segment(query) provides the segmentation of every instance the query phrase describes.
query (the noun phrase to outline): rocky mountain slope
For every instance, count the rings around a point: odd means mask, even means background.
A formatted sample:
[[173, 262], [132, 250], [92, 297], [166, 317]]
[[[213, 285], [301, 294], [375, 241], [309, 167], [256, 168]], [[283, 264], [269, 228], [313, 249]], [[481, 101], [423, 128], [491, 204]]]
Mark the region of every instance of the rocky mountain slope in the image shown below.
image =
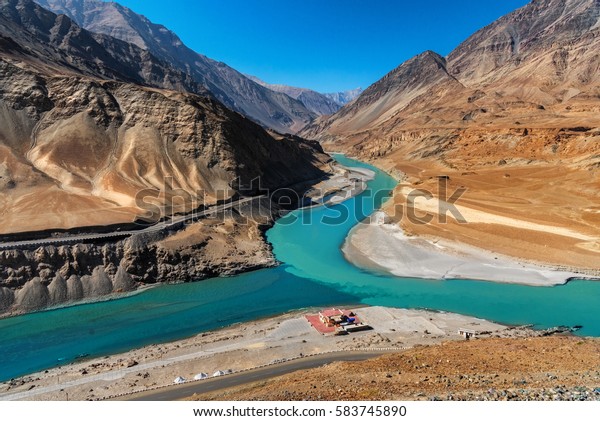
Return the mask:
[[293, 87], [284, 85], [273, 84], [269, 84], [254, 76], [247, 76], [253, 81], [273, 91], [283, 93], [301, 102], [312, 112], [320, 116], [333, 114], [340, 109], [342, 105], [325, 95], [309, 89]]
[[[457, 81], [447, 73], [446, 60], [434, 52], [428, 51], [403, 64], [372, 85], [350, 104], [344, 107], [332, 117], [324, 120], [323, 124], [313, 126], [317, 133], [325, 129], [330, 133], [361, 131], [368, 127], [378, 126], [385, 123], [401, 110], [405, 108], [415, 99], [427, 93], [431, 86], [439, 84], [446, 84], [450, 87]], [[315, 135], [309, 126], [304, 132]]]
[[[204, 90], [193, 78], [141, 48], [109, 36], [87, 32], [64, 15], [58, 16], [27, 0], [0, 0], [0, 212], [3, 217], [0, 235], [44, 231], [49, 235], [61, 230], [132, 222], [136, 219], [187, 211], [232, 197], [259, 176], [263, 187], [273, 189], [324, 177], [329, 159], [318, 144], [288, 135], [271, 134], [247, 118], [228, 109], [210, 96], [195, 94]], [[272, 212], [278, 210], [266, 201], [248, 219], [234, 213], [223, 217], [220, 223], [194, 224], [181, 233], [161, 232], [155, 236], [136, 238], [123, 242], [31, 250], [7, 250], [0, 252], [0, 312], [30, 310], [64, 302], [66, 297], [96, 296], [142, 283], [195, 279], [274, 263], [260, 230], [272, 222]], [[73, 290], [63, 288], [72, 276], [92, 279], [87, 287], [74, 281]], [[59, 285], [62, 293], [52, 298]]]
[[185, 46], [176, 34], [161, 25], [156, 24], [117, 3], [97, 0], [35, 0], [43, 7], [57, 14], [64, 14], [80, 26], [90, 32], [104, 34], [137, 46], [182, 71], [198, 84], [204, 87], [226, 106], [245, 115], [264, 126], [282, 133], [295, 133], [317, 116], [305, 107], [302, 102], [290, 97], [284, 93], [274, 91], [261, 86], [225, 64], [199, 54]]
[[[426, 52], [402, 64], [368, 89], [356, 100], [331, 117], [321, 118], [303, 131], [302, 135], [321, 140], [330, 149], [340, 149], [374, 162], [393, 173], [402, 181], [387, 209], [406, 230], [415, 234], [446, 237], [503, 253], [558, 265], [592, 268], [600, 266], [600, 231], [595, 192], [600, 181], [600, 52], [600, 3], [596, 0], [536, 0], [477, 32], [444, 58], [433, 52]], [[444, 176], [449, 194], [460, 187], [469, 189], [461, 198], [461, 204], [478, 213], [477, 223], [459, 224], [452, 218], [446, 223], [414, 224], [404, 218], [399, 210], [419, 205], [407, 202], [407, 192], [415, 188], [427, 190], [440, 197], [439, 176]], [[573, 230], [574, 238], [558, 235], [518, 229], [524, 223], [546, 224]], [[510, 225], [505, 218], [515, 219]]]
[[175, 90], [195, 92], [207, 96], [207, 91], [187, 75], [142, 49], [114, 38], [85, 31], [65, 16], [57, 16], [31, 3], [7, 0], [0, 3], [1, 10], [0, 19], [2, 58], [3, 62], [21, 67], [23, 63], [27, 62], [27, 70], [49, 74], [82, 75], [133, 83]]
[[[387, 130], [411, 128], [459, 128], [503, 123], [515, 126], [517, 118], [523, 118], [519, 125], [528, 124], [560, 126], [556, 120], [566, 118], [576, 122], [580, 112], [595, 111], [586, 104], [597, 98], [599, 58], [597, 52], [600, 11], [600, 4], [592, 0], [540, 0], [532, 3], [502, 18], [476, 33], [444, 58], [432, 52], [427, 52], [404, 63], [369, 88], [353, 103], [345, 107], [337, 114], [310, 128], [305, 132], [320, 136], [333, 135], [351, 136], [366, 130]], [[448, 80], [455, 81], [449, 85]]]

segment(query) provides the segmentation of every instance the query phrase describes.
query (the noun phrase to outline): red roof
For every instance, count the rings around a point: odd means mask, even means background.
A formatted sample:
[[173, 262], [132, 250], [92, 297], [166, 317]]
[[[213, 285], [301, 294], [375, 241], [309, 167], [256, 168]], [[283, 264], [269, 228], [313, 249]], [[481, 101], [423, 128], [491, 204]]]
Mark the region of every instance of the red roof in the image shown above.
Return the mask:
[[319, 315], [306, 315], [305, 317], [308, 321], [319, 333], [323, 334], [334, 333], [337, 329], [333, 326], [328, 326], [322, 323]]
[[322, 311], [317, 315], [306, 315], [305, 317], [307, 320], [319, 333], [324, 334], [333, 333], [336, 331], [336, 327], [327, 325], [322, 322], [321, 317], [331, 317], [345, 315], [349, 317], [354, 317], [357, 324], [359, 321], [356, 315], [351, 316], [352, 312], [348, 310], [332, 309], [327, 309]]

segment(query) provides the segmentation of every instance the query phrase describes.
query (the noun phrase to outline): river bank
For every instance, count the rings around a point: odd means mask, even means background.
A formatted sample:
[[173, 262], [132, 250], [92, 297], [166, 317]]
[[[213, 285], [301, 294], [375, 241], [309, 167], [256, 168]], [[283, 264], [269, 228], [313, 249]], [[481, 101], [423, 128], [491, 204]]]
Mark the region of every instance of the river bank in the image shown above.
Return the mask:
[[[115, 242], [84, 242], [68, 245], [50, 243], [32, 248], [0, 250], [0, 273], [4, 278], [4, 284], [0, 284], [0, 318], [48, 309], [65, 307], [90, 302], [116, 299], [157, 284], [196, 281], [219, 276], [226, 277], [259, 269], [272, 267], [278, 264], [264, 235], [285, 212], [272, 196], [241, 199], [236, 211], [229, 208], [215, 211], [194, 219], [192, 212], [188, 221], [177, 224], [156, 225], [148, 230], [132, 231], [130, 236]], [[330, 172], [327, 178], [300, 185], [295, 190], [302, 198], [290, 196], [289, 200], [299, 208], [338, 204], [362, 193], [375, 175], [371, 170], [357, 168], [350, 168], [337, 164], [329, 164]], [[185, 215], [176, 218], [185, 220]]]
[[78, 362], [40, 372], [0, 384], [0, 400], [70, 400], [104, 399], [109, 397], [171, 385], [177, 376], [191, 381], [195, 375], [203, 372], [211, 376], [218, 370], [235, 372], [305, 355], [347, 350], [368, 350], [386, 348], [401, 350], [421, 345], [429, 345], [456, 340], [465, 340], [458, 333], [458, 329], [467, 329], [482, 332], [481, 337], [526, 337], [538, 335], [534, 330], [510, 328], [481, 319], [449, 313], [379, 307], [360, 307], [352, 310], [365, 322], [372, 326], [373, 330], [340, 337], [322, 335], [311, 326], [304, 316], [317, 310], [306, 310], [235, 325], [224, 329], [202, 333], [186, 339], [158, 345], [153, 345], [115, 355]]
[[357, 266], [386, 272], [399, 277], [412, 277], [430, 279], [469, 279], [537, 286], [551, 286], [562, 285], [573, 279], [585, 279], [590, 277], [584, 273], [549, 268], [511, 258], [500, 254], [441, 238], [431, 238], [419, 236], [408, 236], [397, 224], [383, 222], [386, 216], [381, 212], [352, 229], [343, 246], [344, 255], [349, 261]]
[[325, 180], [317, 184], [311, 189], [305, 193], [306, 203], [302, 208], [307, 209], [325, 205], [326, 206], [334, 205], [357, 196], [365, 191], [368, 187], [367, 183], [375, 178], [376, 175], [374, 171], [365, 168], [344, 166], [343, 165], [331, 164], [332, 175]]

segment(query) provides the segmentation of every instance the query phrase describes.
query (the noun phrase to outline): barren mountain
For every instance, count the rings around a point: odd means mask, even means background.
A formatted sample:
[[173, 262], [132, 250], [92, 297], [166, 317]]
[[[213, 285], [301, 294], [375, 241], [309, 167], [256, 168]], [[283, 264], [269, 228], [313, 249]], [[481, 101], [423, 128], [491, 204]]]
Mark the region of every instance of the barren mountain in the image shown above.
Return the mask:
[[[415, 99], [428, 92], [432, 86], [445, 84], [448, 89], [460, 84], [452, 77], [447, 72], [445, 59], [434, 52], [428, 51], [403, 64], [367, 89], [355, 100], [350, 104], [344, 107], [337, 113], [329, 119], [325, 119], [323, 125], [314, 125], [317, 132], [326, 127], [328, 134], [332, 134], [361, 131], [368, 127], [376, 127], [395, 117], [396, 113], [405, 108]], [[304, 132], [312, 134], [308, 127]]]
[[[202, 92], [203, 88], [194, 79], [144, 49], [106, 35], [95, 34], [82, 29], [64, 15], [57, 16], [29, 0], [0, 0], [0, 207], [2, 236], [27, 237], [45, 230], [46, 237], [64, 230], [96, 229], [113, 224], [132, 223], [137, 219], [155, 219], [173, 212], [187, 211], [241, 194], [257, 194], [247, 189], [258, 176], [263, 187], [272, 189], [323, 178], [329, 160], [318, 144], [292, 136], [271, 133]], [[274, 207], [265, 199], [246, 206], [247, 219], [233, 212], [219, 219], [200, 221], [177, 232], [176, 228], [133, 236], [125, 241], [97, 241], [90, 244], [0, 251], [0, 312], [29, 311], [74, 300], [130, 290], [141, 284], [168, 281], [194, 280], [273, 264], [274, 260], [260, 231], [273, 222]]]
[[[329, 143], [328, 149], [340, 149], [374, 162], [396, 175], [401, 181], [387, 210], [408, 232], [435, 237], [441, 236], [519, 257], [561, 265], [596, 268], [600, 265], [600, 236], [597, 195], [600, 179], [600, 3], [596, 0], [536, 0], [477, 32], [445, 58], [429, 51], [404, 63], [368, 89], [356, 100], [331, 117], [321, 118], [303, 131], [303, 135]], [[466, 213], [472, 216], [470, 224], [458, 224], [452, 217], [447, 223], [413, 224], [402, 217], [400, 210], [409, 207], [428, 208], [424, 204], [406, 203], [408, 192], [415, 188], [427, 190], [438, 196], [439, 175], [448, 182], [448, 194], [461, 186], [469, 190], [459, 199]], [[547, 227], [541, 231], [516, 228], [532, 224]], [[558, 235], [562, 228], [573, 230], [571, 235]]]
[[[247, 185], [252, 177], [261, 176], [266, 187], [282, 186], [317, 176], [320, 172], [312, 162], [323, 157], [314, 146], [288, 136], [275, 137], [212, 99], [169, 89], [199, 90], [194, 81], [140, 48], [106, 36], [93, 34], [80, 28], [64, 15], [57, 16], [26, 0], [3, 0], [0, 4], [0, 28], [2, 32], [1, 83], [3, 178], [7, 187], [2, 191], [5, 217], [12, 223], [3, 225], [3, 232], [79, 226], [99, 223], [110, 213], [118, 220], [130, 219], [135, 210], [135, 193], [143, 189], [161, 190], [166, 177], [173, 177], [172, 189], [182, 189], [192, 194], [203, 191], [209, 202], [237, 176]], [[55, 212], [57, 208], [69, 208], [72, 203], [73, 212]], [[44, 218], [30, 218], [37, 212], [53, 216]]]
[[3, 60], [16, 64], [20, 61], [26, 61], [31, 70], [48, 73], [75, 74], [122, 81], [176, 90], [195, 92], [206, 95], [207, 91], [190, 77], [144, 50], [114, 38], [85, 31], [65, 16], [57, 16], [27, 2], [3, 1], [0, 18]]
[[104, 34], [137, 46], [185, 73], [193, 80], [207, 89], [226, 106], [245, 115], [264, 126], [285, 133], [295, 133], [317, 116], [305, 107], [303, 103], [283, 93], [270, 90], [254, 82], [224, 63], [218, 62], [195, 52], [183, 44], [176, 34], [161, 25], [156, 24], [117, 3], [97, 0], [36, 0], [39, 4], [57, 14], [64, 14], [80, 26], [90, 32]]
[[254, 76], [247, 76], [253, 81], [275, 92], [283, 93], [303, 103], [309, 110], [317, 115], [331, 115], [340, 109], [342, 105], [336, 102], [325, 95], [309, 89], [293, 87], [285, 85], [269, 84]]

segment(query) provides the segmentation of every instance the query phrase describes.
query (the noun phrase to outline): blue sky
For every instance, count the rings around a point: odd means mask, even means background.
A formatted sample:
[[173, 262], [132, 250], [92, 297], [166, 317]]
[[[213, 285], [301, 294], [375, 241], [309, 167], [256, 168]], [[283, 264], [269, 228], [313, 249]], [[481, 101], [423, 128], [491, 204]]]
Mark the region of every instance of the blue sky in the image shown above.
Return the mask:
[[323, 92], [333, 92], [359, 87], [367, 87], [404, 61], [426, 50], [432, 50], [445, 55], [474, 32], [503, 15], [526, 4], [529, 0], [467, 0], [437, 1], [352, 0], [171, 0], [167, 2], [152, 0], [116, 0], [120, 3], [176, 32], [189, 47], [209, 57], [226, 63], [242, 72], [255, 75], [268, 82], [311, 88]]

